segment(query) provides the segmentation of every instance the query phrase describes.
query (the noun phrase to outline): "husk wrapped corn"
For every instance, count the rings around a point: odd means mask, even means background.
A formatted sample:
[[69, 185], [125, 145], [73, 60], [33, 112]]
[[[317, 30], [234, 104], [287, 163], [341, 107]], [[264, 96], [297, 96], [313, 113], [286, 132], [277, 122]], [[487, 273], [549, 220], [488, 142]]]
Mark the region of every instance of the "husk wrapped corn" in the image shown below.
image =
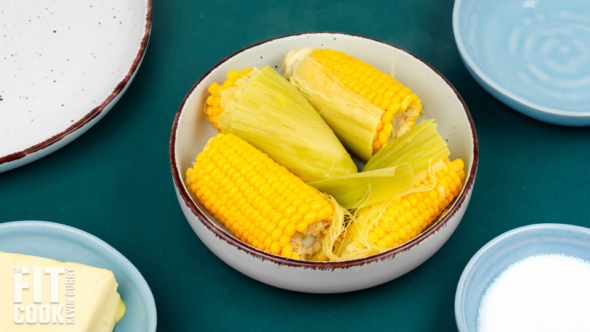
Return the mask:
[[369, 160], [372, 155], [388, 144], [390, 140], [399, 137], [413, 127], [422, 107], [418, 97], [390, 76], [363, 62], [340, 52], [327, 49], [323, 50], [307, 47], [300, 50], [294, 48], [283, 59], [283, 70], [292, 83], [307, 96], [346, 147], [364, 161]]
[[230, 86], [220, 92], [220, 105], [224, 110], [215, 118], [219, 127], [223, 133], [232, 133], [244, 139], [298, 176], [306, 182], [357, 173], [357, 167], [334, 133], [304, 96], [279, 74], [267, 65], [261, 69], [255, 69], [236, 81], [234, 87]]
[[435, 186], [429, 190], [421, 190], [414, 193], [391, 199], [360, 209], [356, 214], [356, 219], [347, 230], [343, 237], [334, 242], [334, 256], [339, 260], [345, 260], [365, 257], [386, 251], [410, 241], [435, 222], [449, 206], [454, 198], [458, 196], [462, 188], [465, 175], [463, 168], [463, 162], [460, 158], [451, 163], [447, 160], [443, 161], [445, 166], [435, 174]]
[[[362, 172], [354, 176], [389, 170], [393, 165], [406, 166], [413, 170], [412, 179], [403, 192], [390, 192], [386, 199], [373, 201], [369, 204], [364, 204], [354, 211], [355, 218], [347, 229], [332, 243], [334, 250], [332, 260], [343, 260], [359, 258], [378, 253], [402, 244], [415, 237], [433, 222], [458, 194], [462, 187], [462, 180], [465, 175], [462, 161], [459, 159], [452, 163], [448, 162], [449, 151], [446, 143], [438, 133], [436, 124], [431, 120], [425, 120], [374, 155]], [[325, 191], [332, 194], [338, 199], [338, 192]]]

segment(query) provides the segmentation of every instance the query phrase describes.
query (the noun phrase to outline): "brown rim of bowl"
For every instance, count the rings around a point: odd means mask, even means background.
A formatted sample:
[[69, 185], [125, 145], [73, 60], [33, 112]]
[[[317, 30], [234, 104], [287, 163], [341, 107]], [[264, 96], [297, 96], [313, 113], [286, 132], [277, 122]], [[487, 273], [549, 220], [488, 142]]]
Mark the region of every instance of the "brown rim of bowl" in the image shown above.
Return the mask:
[[152, 20], [152, 0], [147, 0], [147, 8], [145, 30], [142, 38], [139, 49], [129, 70], [123, 80], [117, 84], [115, 88], [111, 93], [100, 105], [93, 109], [80, 120], [75, 123], [62, 132], [57, 134], [46, 140], [22, 151], [13, 153], [5, 156], [0, 157], [0, 165], [20, 159], [26, 156], [44, 149], [54, 144], [71, 134], [87, 125], [92, 120], [102, 113], [105, 107], [111, 103], [114, 98], [116, 98], [127, 85], [133, 75], [137, 70], [146, 50], [151, 32]]
[[[359, 35], [345, 33], [320, 31], [284, 35], [256, 43], [240, 50], [227, 57], [212, 67], [196, 82], [187, 94], [181, 104], [174, 121], [170, 140], [169, 151], [171, 167], [174, 183], [178, 187], [178, 191], [186, 204], [202, 223], [218, 237], [241, 250], [253, 256], [264, 260], [268, 260], [280, 265], [321, 270], [331, 270], [348, 268], [362, 265], [386, 259], [391, 259], [400, 253], [408, 250], [425, 240], [445, 226], [454, 215], [466, 199], [467, 193], [471, 191], [473, 186], [477, 169], [479, 155], [478, 144], [474, 123], [465, 103], [455, 88], [441, 73], [419, 57], [407, 51], [392, 44], [372, 38]], [[397, 247], [379, 254], [360, 259], [332, 262], [317, 262], [311, 261], [289, 260], [282, 257], [267, 253], [251, 246], [235, 238], [208, 219], [197, 207], [195, 203], [188, 194], [177, 168], [175, 151], [176, 135], [179, 119], [186, 101], [203, 79], [209, 75], [212, 71], [228, 60], [250, 48], [279, 39], [308, 34], [323, 34], [344, 35], [362, 38], [385, 44], [399, 50], [406, 52], [429, 67], [444, 80], [453, 91], [462, 104], [470, 125], [474, 143], [473, 152], [473, 160], [469, 177], [463, 189], [450, 210], [434, 225], [413, 239]]]

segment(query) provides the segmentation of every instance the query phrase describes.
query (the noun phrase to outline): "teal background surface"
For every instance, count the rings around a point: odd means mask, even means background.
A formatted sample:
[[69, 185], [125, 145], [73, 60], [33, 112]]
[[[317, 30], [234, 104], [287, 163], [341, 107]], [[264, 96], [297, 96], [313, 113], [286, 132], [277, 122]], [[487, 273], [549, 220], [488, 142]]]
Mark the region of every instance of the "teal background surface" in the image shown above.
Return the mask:
[[[120, 101], [99, 123], [71, 144], [36, 162], [0, 175], [0, 222], [22, 220], [46, 220], [74, 226], [101, 238], [121, 252], [139, 269], [152, 289], [157, 304], [159, 331], [228, 331], [233, 330], [302, 331], [456, 331], [454, 319], [454, 293], [463, 268], [478, 249], [497, 235], [523, 225], [551, 222], [590, 226], [590, 206], [588, 202], [590, 129], [558, 127], [533, 120], [508, 108], [486, 93], [471, 77], [462, 63], [454, 41], [451, 21], [453, 0], [392, 1], [343, 1], [336, 3], [324, 1], [219, 1], [155, 0], [153, 4], [153, 30], [147, 53], [134, 81]], [[244, 276], [222, 262], [203, 245], [185, 220], [175, 196], [169, 165], [168, 146], [173, 119], [187, 91], [213, 65], [239, 49], [266, 39], [292, 33], [321, 30], [359, 34], [389, 42], [416, 54], [440, 71], [456, 87], [468, 106], [474, 119], [480, 145], [480, 162], [471, 202], [459, 227], [447, 243], [428, 261], [403, 277], [372, 289], [338, 295], [311, 295], [276, 289]]]

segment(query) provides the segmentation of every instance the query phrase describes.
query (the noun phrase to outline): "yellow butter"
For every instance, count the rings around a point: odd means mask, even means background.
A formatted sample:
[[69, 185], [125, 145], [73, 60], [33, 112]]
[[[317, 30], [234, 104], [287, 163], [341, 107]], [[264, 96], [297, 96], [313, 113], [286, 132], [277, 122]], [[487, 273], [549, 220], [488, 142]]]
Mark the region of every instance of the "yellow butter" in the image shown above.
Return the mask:
[[[126, 307], [117, 291], [118, 285], [112, 272], [105, 269], [96, 268], [76, 263], [60, 262], [45, 258], [0, 252], [0, 332], [33, 332], [37, 331], [50, 332], [56, 331], [65, 332], [112, 332], [116, 323], [125, 315]], [[22, 298], [15, 298], [15, 294], [22, 294]], [[63, 274], [59, 273], [62, 268]]]

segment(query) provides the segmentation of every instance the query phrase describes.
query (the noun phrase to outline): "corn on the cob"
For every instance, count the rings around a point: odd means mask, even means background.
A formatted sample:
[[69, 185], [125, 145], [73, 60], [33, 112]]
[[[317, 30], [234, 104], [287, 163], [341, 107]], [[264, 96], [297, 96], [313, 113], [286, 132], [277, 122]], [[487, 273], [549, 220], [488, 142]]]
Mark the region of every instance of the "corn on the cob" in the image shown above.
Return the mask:
[[445, 160], [446, 167], [435, 173], [436, 183], [432, 190], [414, 193], [375, 204], [357, 211], [357, 221], [349, 227], [344, 239], [336, 249], [336, 255], [343, 259], [351, 259], [376, 254], [400, 245], [414, 238], [435, 221], [458, 195], [462, 188], [465, 175], [463, 170], [464, 164], [460, 158], [452, 162]]
[[209, 140], [203, 152], [199, 154], [193, 167], [186, 171], [186, 182], [188, 187], [202, 204], [234, 235], [247, 244], [270, 253], [293, 259], [310, 259], [322, 248], [324, 235], [332, 228], [341, 229], [345, 213], [342, 208], [278, 164], [265, 154], [234, 134], [220, 134]]
[[[357, 173], [357, 168], [348, 153], [330, 128], [306, 98], [283, 77], [271, 68], [267, 66], [261, 69], [255, 68], [251, 71], [244, 73], [243, 77], [223, 83], [229, 87], [223, 89], [213, 86], [212, 90], [221, 90], [219, 101], [222, 112], [212, 118], [223, 133], [232, 133], [240, 137], [270, 156], [274, 160], [287, 168], [306, 182]], [[231, 82], [235, 87], [229, 86]]]
[[413, 127], [422, 107], [419, 98], [395, 79], [362, 61], [349, 56], [344, 53], [328, 49], [322, 50], [309, 47], [299, 50], [293, 49], [283, 59], [283, 70], [291, 81], [307, 95], [345, 145], [362, 159], [367, 160], [390, 141], [402, 135]]
[[240, 73], [236, 70], [230, 70], [227, 74], [227, 79], [221, 85], [215, 82], [211, 84], [208, 88], [210, 95], [207, 99], [205, 108], [208, 119], [213, 125], [217, 130], [221, 131], [218, 125], [217, 121], [217, 117], [223, 113], [224, 108], [221, 104], [221, 92], [231, 87], [237, 87], [236, 82], [241, 78], [243, 78], [253, 70], [250, 68], [244, 68]]
[[396, 114], [403, 114], [414, 103], [415, 108], [408, 114], [404, 114], [401, 120], [402, 125], [397, 127], [393, 135], [394, 139], [413, 127], [414, 123], [421, 109], [421, 101], [412, 91], [390, 76], [362, 61], [349, 56], [344, 53], [328, 49], [322, 50], [318, 49], [313, 51], [312, 56], [329, 70], [345, 85], [356, 93], [370, 101], [374, 105], [386, 111], [381, 118], [381, 125], [377, 129], [377, 134], [374, 141], [374, 149], [378, 150], [388, 143], [384, 138], [390, 134], [392, 128], [391, 123]]

